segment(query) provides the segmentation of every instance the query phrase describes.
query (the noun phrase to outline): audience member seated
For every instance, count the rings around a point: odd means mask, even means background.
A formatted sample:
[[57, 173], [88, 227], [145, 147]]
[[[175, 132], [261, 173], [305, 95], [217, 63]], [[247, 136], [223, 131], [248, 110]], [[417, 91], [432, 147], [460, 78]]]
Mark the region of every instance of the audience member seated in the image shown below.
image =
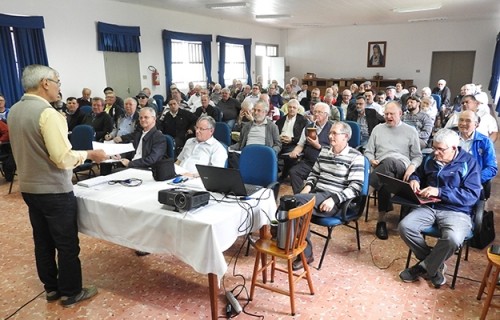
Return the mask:
[[0, 93], [0, 121], [8, 122], [7, 121], [8, 114], [10, 110], [10, 109], [6, 107], [6, 101], [4, 96]]
[[82, 91], [82, 97], [78, 98], [77, 101], [79, 106], [90, 106], [92, 105], [91, 96], [91, 89], [87, 88], [83, 88]]
[[313, 107], [314, 111], [314, 123], [308, 124], [302, 132], [296, 147], [292, 151], [289, 156], [291, 159], [298, 159], [301, 154], [303, 154], [302, 158], [290, 169], [290, 175], [292, 188], [294, 193], [298, 193], [303, 189], [304, 181], [310, 173], [315, 162], [320, 152], [322, 147], [329, 145], [329, 139], [328, 137], [332, 124], [329, 120], [330, 112], [330, 108], [324, 102], [319, 102]]
[[194, 113], [196, 115], [196, 119], [202, 116], [208, 116], [212, 117], [216, 121], [220, 121], [222, 120], [222, 116], [221, 112], [218, 107], [213, 106], [209, 103], [212, 101], [210, 100], [209, 96], [204, 94], [205, 95], [202, 95], [200, 100], [201, 104], [200, 107], [198, 107]]
[[104, 112], [104, 99], [95, 96], [92, 100], [92, 112], [84, 116], [83, 124], [91, 125], [94, 129], [95, 133], [95, 141], [103, 141], [105, 135], [113, 131], [113, 121], [110, 115]]
[[365, 108], [368, 109], [373, 109], [382, 116], [384, 113], [380, 105], [374, 101], [375, 97], [375, 94], [373, 90], [371, 89], [367, 89], [369, 90], [365, 90], [364, 94], [363, 94], [366, 99], [366, 104]]
[[148, 100], [148, 105], [153, 106], [155, 110], [157, 113], [161, 111], [163, 107], [164, 106], [158, 106], [156, 100], [152, 97], [152, 93], [150, 88], [146, 87], [145, 86], [142, 90], [146, 95], [149, 99]]
[[195, 94], [196, 90], [195, 92], [195, 87], [194, 82], [190, 81], [189, 83], [188, 81], [188, 89], [187, 96], [186, 94], [188, 101], [190, 97], [194, 94]]
[[358, 96], [356, 99], [356, 108], [353, 110], [349, 110], [347, 115], [346, 120], [353, 121], [358, 123], [360, 128], [360, 146], [364, 147], [367, 143], [373, 129], [379, 124], [385, 122], [384, 117], [379, 114], [375, 109], [366, 109], [366, 98], [363, 96]]
[[[245, 101], [247, 102], [242, 103], [240, 112], [239, 113], [238, 118], [232, 130], [233, 133], [236, 132], [240, 133], [242, 128], [246, 123], [251, 122], [254, 120], [253, 115], [253, 111], [252, 113], [253, 106], [250, 101]], [[239, 139], [233, 139], [236, 141]]]
[[420, 148], [422, 149], [426, 148], [433, 130], [434, 124], [429, 116], [425, 112], [421, 112], [420, 107], [420, 99], [416, 96], [412, 96], [407, 99], [407, 111], [403, 114], [402, 121], [407, 124], [415, 128], [419, 136], [420, 142]]
[[[456, 133], [447, 129], [441, 129], [435, 134], [433, 142], [434, 155], [429, 157], [409, 178], [410, 185], [414, 191], [425, 197], [438, 197], [442, 200], [430, 206], [419, 206], [409, 213], [399, 224], [399, 233], [401, 237], [415, 255], [418, 261], [415, 265], [402, 271], [399, 276], [403, 282], [415, 282], [421, 277], [429, 280], [435, 288], [439, 288], [446, 283], [445, 273], [446, 269], [445, 263], [456, 252], [472, 229], [471, 212], [479, 197], [481, 191], [480, 176], [480, 167], [470, 154], [458, 147], [459, 139]], [[428, 246], [421, 232], [435, 224], [439, 227], [441, 237], [432, 248]]]
[[244, 102], [247, 101], [251, 102], [254, 106], [256, 103], [260, 98], [261, 90], [260, 92], [260, 87], [256, 84], [255, 83], [252, 87], [251, 93], [245, 97]]
[[396, 90], [395, 95], [395, 97], [401, 100], [402, 96], [405, 94], [409, 93], [409, 91], [402, 86], [404, 85], [400, 82], [397, 82], [395, 86]]
[[201, 116], [197, 121], [195, 129], [196, 136], [187, 140], [184, 147], [178, 157], [176, 163], [188, 171], [185, 175], [189, 175], [194, 177], [198, 176], [196, 166], [198, 164], [220, 167], [225, 167], [228, 156], [227, 150], [218, 140], [213, 137], [216, 122], [211, 116]]
[[453, 112], [451, 102], [451, 93], [450, 88], [446, 86], [446, 82], [444, 79], [440, 79], [437, 83], [437, 86], [432, 90], [432, 94], [436, 94], [440, 96], [441, 98], [441, 111], [439, 115], [440, 119], [441, 126], [443, 126], [445, 122], [445, 119], [449, 118], [449, 115]]
[[[284, 91], [281, 94], [283, 104], [286, 104], [289, 100], [298, 98], [297, 97], [297, 95], [294, 91], [293, 93], [292, 87], [290, 84], [286, 84], [285, 87]], [[291, 95], [294, 94], [294, 96]]]
[[359, 87], [356, 83], [352, 83], [349, 88], [349, 89], [351, 92], [352, 97], [355, 98], [359, 95]]
[[394, 101], [398, 101], [399, 103], [399, 98], [396, 97], [396, 87], [394, 86], [388, 86], [385, 91], [386, 95], [386, 100], [387, 102]]
[[240, 103], [241, 104], [250, 93], [252, 89], [253, 88], [249, 85], [245, 85], [243, 89], [243, 91], [239, 92], [236, 98]]
[[115, 137], [114, 141], [118, 143], [128, 143], [132, 142], [135, 151], [123, 155], [120, 160], [121, 164], [125, 167], [130, 168], [149, 168], [160, 160], [165, 157], [167, 145], [165, 137], [156, 127], [156, 113], [154, 109], [150, 107], [145, 107], [139, 111], [139, 121], [143, 131], [136, 131], [127, 135]]
[[62, 94], [60, 91], [57, 96], [57, 100], [50, 103], [53, 108], [60, 113], [64, 115], [66, 114], [67, 110], [67, 109], [66, 105], [62, 99]]
[[191, 111], [191, 112], [195, 112], [197, 108], [201, 106], [201, 89], [202, 89], [200, 85], [196, 85], [194, 88], [194, 92], [190, 95], [188, 100], [187, 103], [188, 106]]
[[270, 99], [270, 105], [271, 105], [275, 108], [276, 108], [280, 109], [283, 105], [284, 104], [281, 96], [277, 91], [276, 87], [272, 85], [269, 88], [268, 94]]
[[341, 99], [337, 99], [335, 105], [342, 108], [344, 117], [345, 118], [350, 110], [354, 110], [356, 108], [355, 103], [355, 98], [354, 100], [352, 94], [351, 90], [345, 89], [342, 93]]
[[138, 103], [137, 107], [139, 110], [146, 107], [154, 108], [152, 109], [157, 110], [156, 108], [156, 104], [153, 104], [146, 92], [142, 91], [140, 91], [136, 96]]
[[231, 97], [230, 96], [230, 92], [228, 88], [224, 88], [221, 90], [222, 98], [217, 105], [221, 112], [223, 116], [222, 121], [228, 124], [231, 129], [234, 127], [237, 118], [239, 114], [241, 109], [241, 105], [239, 101]]
[[[289, 82], [291, 86], [293, 92], [297, 93], [297, 94], [302, 90], [300, 84], [299, 86], [299, 81], [297, 77], [292, 77]], [[297, 99], [297, 100], [301, 101], [298, 99]]]
[[0, 155], [3, 157], [7, 156], [3, 161], [2, 166], [2, 170], [5, 176], [6, 181], [9, 182], [13, 181], [16, 168], [14, 160], [11, 149], [10, 144], [8, 125], [4, 121], [0, 121]]
[[407, 181], [411, 175], [422, 162], [422, 155], [420, 147], [420, 141], [416, 130], [401, 121], [402, 112], [401, 107], [398, 102], [392, 101], [386, 105], [385, 114], [385, 124], [376, 125], [371, 134], [364, 153], [373, 168], [370, 177], [370, 185], [377, 190], [378, 200], [377, 202], [379, 215], [376, 230], [376, 234], [378, 238], [384, 240], [388, 239], [388, 233], [385, 219], [386, 213], [392, 211], [393, 207], [390, 200], [391, 195], [387, 188], [379, 182], [377, 172]]
[[381, 109], [382, 114], [383, 113], [385, 109], [385, 105], [389, 102], [387, 99], [386, 92], [382, 90], [379, 90], [376, 95], [375, 98], [375, 102], [380, 105]]
[[110, 115], [113, 120], [115, 127], [118, 120], [118, 118], [122, 116], [124, 112], [122, 108], [117, 104], [116, 100], [116, 96], [114, 92], [110, 92], [106, 94], [105, 99], [105, 103], [104, 112], [105, 112]]
[[[116, 104], [119, 106], [123, 109], [124, 107], [124, 103], [123, 99], [115, 94], [116, 98]], [[109, 93], [114, 93], [114, 89], [110, 87], [106, 87], [103, 91], [105, 95]]]
[[484, 198], [488, 199], [490, 195], [488, 183], [496, 176], [498, 172], [496, 155], [494, 146], [490, 139], [476, 130], [479, 123], [479, 118], [477, 114], [470, 110], [467, 110], [460, 113], [458, 126], [459, 132], [459, 146], [465, 151], [471, 154], [477, 161], [481, 169], [481, 183], [485, 192]]
[[195, 114], [185, 109], [180, 109], [177, 100], [173, 99], [168, 102], [169, 110], [161, 116], [158, 122], [157, 127], [165, 134], [171, 135], [175, 139], [176, 154], [179, 154], [187, 139], [193, 136], [195, 124], [197, 119]]
[[421, 98], [427, 98], [431, 101], [430, 102], [429, 108], [425, 111], [430, 117], [435, 125], [436, 126], [440, 126], [437, 116], [438, 112], [436, 101], [434, 99], [431, 95], [431, 89], [428, 87], [423, 87], [421, 91]]
[[329, 106], [330, 110], [330, 115], [329, 120], [332, 121], [341, 121], [341, 118], [339, 109], [333, 103], [335, 99], [331, 93], [325, 95], [323, 101]]
[[403, 109], [406, 109], [407, 105], [407, 100], [410, 96], [414, 96], [417, 95], [418, 86], [411, 84], [408, 88], [408, 93], [403, 94], [401, 98], [401, 104]]
[[270, 99], [270, 95], [269, 97], [268, 93], [261, 93], [259, 96], [259, 100], [262, 100], [266, 102], [269, 106], [269, 110], [267, 116], [268, 119], [274, 122], [275, 122], [282, 117], [281, 116], [280, 109], [271, 104]]
[[[222, 99], [221, 90], [222, 89], [220, 84], [215, 84], [211, 93], [210, 94], [210, 100], [216, 105]], [[220, 120], [215, 120], [218, 121]]]
[[[288, 102], [285, 102], [281, 109], [282, 113], [286, 115], [288, 112]], [[298, 113], [302, 115], [306, 114], [305, 113], [305, 110], [303, 106], [299, 104], [301, 103], [299, 101]], [[289, 96], [291, 97], [290, 100], [293, 99], [297, 100], [298, 101], [296, 98], [298, 96], [294, 93], [293, 93]]]
[[[310, 91], [306, 89], [301, 92], [307, 92], [307, 96], [303, 97], [302, 98], [300, 92], [297, 99], [300, 103], [304, 108], [307, 111], [311, 110], [313, 106], [320, 102], [321, 102], [320, 95], [320, 90], [319, 88], [315, 88], [311, 91]], [[306, 86], [308, 85], [304, 85], [302, 86]]]
[[[239, 151], [243, 150], [245, 146], [253, 144], [271, 146], [277, 155], [281, 149], [281, 140], [280, 140], [278, 128], [275, 123], [267, 119], [267, 114], [269, 110], [269, 106], [265, 101], [259, 100], [254, 106], [252, 110], [253, 121], [247, 123], [242, 127], [239, 141], [229, 147], [229, 151]], [[229, 157], [229, 166], [233, 168], [239, 168], [239, 154], [236, 152], [230, 152]]]
[[[364, 157], [360, 152], [348, 146], [348, 142], [352, 134], [350, 126], [344, 122], [336, 122], [331, 128], [329, 132], [329, 147], [326, 146], [322, 148], [300, 194], [295, 195], [298, 205], [306, 204], [312, 197], [316, 197], [316, 203], [313, 211], [313, 215], [324, 217], [327, 216], [334, 216], [340, 213], [342, 203], [360, 195], [365, 177], [364, 174]], [[307, 263], [311, 264], [314, 260], [309, 231], [306, 238], [307, 246], [304, 252], [305, 254]], [[293, 270], [298, 270], [303, 268], [301, 260], [299, 256], [293, 263]]]
[[302, 133], [308, 122], [306, 118], [298, 113], [299, 102], [295, 99], [291, 99], [288, 103], [288, 113], [276, 122], [280, 135], [282, 146], [280, 154], [280, 158], [284, 159], [284, 165], [281, 173], [280, 180], [282, 181], [287, 178], [290, 169], [295, 163], [298, 160], [290, 157], [289, 155], [297, 145]]
[[68, 131], [71, 132], [75, 126], [82, 124], [84, 121], [85, 115], [82, 111], [81, 113], [80, 107], [75, 97], [68, 97], [66, 101], [66, 107], [67, 109], [66, 114], [66, 118], [68, 125]]
[[229, 85], [230, 92], [230, 96], [233, 98], [236, 98], [239, 93], [243, 90], [243, 86], [241, 81], [236, 79], [233, 79], [233, 83], [230, 87]]
[[115, 138], [131, 134], [136, 131], [142, 132], [142, 127], [139, 120], [139, 113], [137, 110], [137, 100], [133, 98], [129, 97], [124, 100], [124, 106], [125, 110], [123, 114], [120, 115], [113, 129], [109, 134], [105, 135], [105, 140], [111, 140]]
[[[493, 143], [496, 142], [498, 134], [498, 125], [496, 119], [488, 113], [480, 115], [478, 111], [479, 103], [474, 95], [465, 95], [462, 100], [462, 111], [469, 110], [475, 112], [480, 117], [479, 124], [476, 130], [486, 136], [490, 138]], [[444, 128], [453, 129], [458, 127], [458, 122], [459, 114], [455, 112], [452, 117], [451, 116]]]
[[[165, 104], [167, 105], [169, 100], [170, 101], [172, 98], [176, 99], [181, 107], [184, 108], [184, 102], [185, 104], [188, 98], [185, 94], [178, 89], [176, 84], [172, 84], [170, 87], [169, 93], [168, 91], [167, 93], [166, 102]], [[178, 98], [174, 97], [174, 92], [176, 92], [176, 90], [179, 94], [179, 96]]]

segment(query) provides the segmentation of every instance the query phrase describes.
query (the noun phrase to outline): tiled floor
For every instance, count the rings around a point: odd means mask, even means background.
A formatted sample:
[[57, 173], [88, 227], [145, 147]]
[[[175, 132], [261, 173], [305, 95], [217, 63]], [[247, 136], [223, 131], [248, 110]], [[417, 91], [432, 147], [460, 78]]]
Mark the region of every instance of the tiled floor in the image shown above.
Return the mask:
[[[8, 195], [8, 184], [0, 176], [0, 319], [144, 319], [208, 319], [210, 314], [207, 278], [171, 256], [163, 255], [136, 256], [133, 250], [81, 235], [81, 257], [85, 283], [94, 284], [99, 288], [99, 294], [90, 301], [83, 302], [73, 308], [65, 309], [57, 303], [47, 303], [42, 294], [43, 288], [37, 277], [35, 269], [31, 231], [26, 208], [15, 182], [12, 194]], [[396, 233], [398, 214], [394, 213], [389, 216], [390, 239], [386, 241], [375, 239], [374, 232], [376, 215], [375, 209], [371, 203], [369, 221], [360, 220], [362, 248], [359, 252], [356, 248], [354, 231], [344, 227], [337, 227], [322, 269], [312, 271], [316, 295], [299, 294], [296, 299], [297, 316], [291, 317], [288, 297], [270, 293], [257, 287], [255, 299], [245, 307], [245, 312], [273, 319], [478, 319], [483, 303], [475, 299], [486, 264], [485, 250], [471, 249], [469, 261], [462, 262], [455, 290], [450, 289], [448, 284], [438, 290], [433, 288], [425, 280], [409, 284], [399, 281], [398, 274], [403, 268], [408, 250]], [[234, 268], [230, 266], [223, 283], [226, 289], [232, 289], [239, 285], [245, 285], [248, 290], [255, 253], [251, 250], [250, 257], [240, 255]], [[500, 201], [496, 197], [500, 188], [500, 181], [498, 177], [493, 184], [493, 194], [487, 207], [496, 212], [496, 227], [500, 229]], [[226, 253], [227, 261], [237, 254], [244, 241], [240, 238]], [[313, 237], [317, 265], [323, 242], [318, 237]], [[219, 314], [224, 318], [225, 299], [221, 288], [219, 300]], [[500, 309], [490, 309], [487, 319], [500, 319]], [[450, 275], [455, 262], [455, 256], [447, 262]], [[239, 314], [238, 319], [255, 319], [248, 314]], [[302, 292], [307, 292], [305, 282], [298, 286]], [[290, 193], [292, 188], [284, 186], [281, 193]], [[240, 300], [243, 305], [245, 293], [241, 293]], [[500, 290], [494, 299], [500, 302]], [[278, 281], [285, 280], [280, 274]], [[500, 244], [500, 236], [495, 242]]]

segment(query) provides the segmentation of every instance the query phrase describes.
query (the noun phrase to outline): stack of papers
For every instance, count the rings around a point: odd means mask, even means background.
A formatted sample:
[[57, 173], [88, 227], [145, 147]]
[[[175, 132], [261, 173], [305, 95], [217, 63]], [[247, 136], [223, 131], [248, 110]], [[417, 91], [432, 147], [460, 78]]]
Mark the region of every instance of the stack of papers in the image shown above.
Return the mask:
[[99, 176], [97, 177], [81, 181], [78, 182], [77, 185], [89, 188], [98, 185], [106, 183], [110, 180], [107, 176]]

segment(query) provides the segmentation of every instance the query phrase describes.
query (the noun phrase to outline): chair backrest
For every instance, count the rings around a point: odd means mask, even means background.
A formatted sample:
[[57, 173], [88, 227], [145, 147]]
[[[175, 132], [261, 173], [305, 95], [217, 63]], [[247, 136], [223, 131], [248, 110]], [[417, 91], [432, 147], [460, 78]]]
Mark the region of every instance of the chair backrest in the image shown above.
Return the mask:
[[354, 121], [345, 121], [351, 128], [352, 134], [350, 139], [348, 143], [349, 143], [349, 146], [355, 148], [359, 146], [361, 142], [361, 138], [360, 127], [358, 123]]
[[153, 99], [156, 101], [158, 109], [160, 112], [163, 108], [164, 101], [164, 97], [161, 95], [157, 94], [153, 96]]
[[275, 151], [270, 147], [262, 145], [247, 145], [242, 150], [239, 163], [239, 169], [244, 183], [258, 185], [265, 187], [272, 183], [277, 181], [278, 166], [277, 165], [277, 157]]
[[362, 216], [364, 210], [366, 205], [369, 192], [369, 181], [370, 169], [371, 167], [368, 158], [364, 157], [364, 179], [362, 188], [359, 197], [354, 202], [358, 205], [348, 208], [346, 214], [345, 219], [350, 221], [355, 220]]
[[213, 137], [222, 143], [228, 146], [231, 145], [231, 129], [227, 123], [223, 122], [216, 122]]
[[343, 121], [345, 120], [345, 117], [343, 108], [339, 106], [334, 106], [338, 109], [340, 116], [340, 120]]
[[170, 158], [175, 159], [175, 141], [173, 137], [167, 134], [164, 135], [167, 143], [166, 155]]
[[311, 219], [315, 203], [315, 197], [312, 197], [311, 200], [304, 204], [288, 211], [288, 219], [285, 244], [291, 244], [291, 247], [285, 246], [285, 254], [288, 254], [292, 251], [299, 250], [303, 251], [306, 246], [306, 237], [309, 230], [309, 226]]
[[442, 108], [441, 107], [442, 104], [441, 97], [439, 94], [431, 94], [431, 95], [434, 99], [436, 102], [436, 104], [438, 112], [440, 112]]
[[70, 136], [70, 141], [72, 145], [72, 150], [93, 150], [92, 142], [95, 136], [95, 132], [93, 127], [89, 125], [85, 125], [81, 124], [83, 125], [78, 125], [74, 127]]
[[92, 107], [87, 105], [86, 106], [82, 106], [78, 109], [80, 109], [80, 113], [81, 112], [86, 115], [86, 114], [90, 114], [92, 111]]

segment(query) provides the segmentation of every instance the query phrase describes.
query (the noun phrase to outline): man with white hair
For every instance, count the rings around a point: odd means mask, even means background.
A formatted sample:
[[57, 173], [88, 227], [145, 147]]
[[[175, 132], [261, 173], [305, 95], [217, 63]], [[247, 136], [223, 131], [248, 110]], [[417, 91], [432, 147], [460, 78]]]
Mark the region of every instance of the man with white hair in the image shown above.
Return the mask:
[[431, 89], [428, 87], [423, 87], [421, 91], [421, 97], [424, 98], [429, 98], [431, 102], [429, 108], [426, 112], [430, 117], [432, 119], [433, 123], [435, 123], [438, 112], [437, 105], [435, 100], [432, 96], [431, 93], [432, 95]]
[[[418, 259], [417, 264], [402, 271], [399, 275], [403, 282], [416, 282], [421, 276], [429, 278], [434, 288], [439, 288], [446, 283], [445, 272], [446, 268], [445, 263], [447, 259], [451, 257], [462, 244], [466, 236], [471, 232], [472, 226], [471, 216], [473, 208], [479, 198], [481, 190], [480, 167], [475, 159], [459, 146], [459, 137], [454, 131], [447, 129], [441, 129], [435, 134], [432, 147], [435, 153], [429, 156], [428, 160], [423, 162], [416, 172], [410, 176], [409, 181], [411, 186], [414, 191], [424, 197], [438, 197], [442, 201], [429, 205], [422, 205], [410, 212], [399, 224], [399, 232], [401, 237]], [[421, 232], [435, 224], [439, 227], [441, 235], [434, 247], [428, 246]]]

